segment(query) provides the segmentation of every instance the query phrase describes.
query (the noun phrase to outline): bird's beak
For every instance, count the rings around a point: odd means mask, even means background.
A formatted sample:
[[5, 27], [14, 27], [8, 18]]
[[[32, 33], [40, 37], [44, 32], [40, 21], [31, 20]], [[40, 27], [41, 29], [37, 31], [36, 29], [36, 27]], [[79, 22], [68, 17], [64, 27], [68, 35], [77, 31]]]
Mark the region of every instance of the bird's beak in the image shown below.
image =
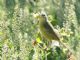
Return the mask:
[[34, 14], [33, 15], [35, 19], [39, 19], [40, 18], [40, 14], [38, 13]]

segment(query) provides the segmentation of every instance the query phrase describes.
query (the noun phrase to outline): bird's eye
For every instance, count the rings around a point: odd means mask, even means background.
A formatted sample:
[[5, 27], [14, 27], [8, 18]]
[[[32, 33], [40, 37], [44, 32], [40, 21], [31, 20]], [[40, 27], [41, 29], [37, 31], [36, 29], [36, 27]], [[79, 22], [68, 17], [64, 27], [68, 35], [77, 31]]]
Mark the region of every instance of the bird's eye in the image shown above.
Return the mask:
[[45, 16], [43, 13], [42, 16]]

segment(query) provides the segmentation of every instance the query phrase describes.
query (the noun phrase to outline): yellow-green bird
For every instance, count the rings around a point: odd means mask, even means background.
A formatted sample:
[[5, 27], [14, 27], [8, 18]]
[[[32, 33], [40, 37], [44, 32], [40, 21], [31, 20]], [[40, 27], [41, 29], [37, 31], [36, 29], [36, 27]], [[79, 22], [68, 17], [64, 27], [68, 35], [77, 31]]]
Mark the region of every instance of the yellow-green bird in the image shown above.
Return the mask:
[[71, 49], [64, 44], [60, 39], [59, 33], [55, 31], [54, 27], [53, 26], [49, 21], [47, 16], [46, 13], [39, 13], [35, 15], [35, 17], [39, 22], [39, 27], [41, 35], [45, 38], [50, 41], [55, 40], [62, 44], [64, 47], [68, 49], [68, 51], [70, 51], [72, 53]]
[[48, 20], [48, 18], [46, 14], [44, 13], [38, 13], [40, 14], [36, 14], [35, 19], [36, 17], [39, 22], [39, 26], [40, 32], [42, 35], [43, 36], [45, 36], [43, 37], [49, 40], [55, 40], [59, 41], [60, 39], [59, 35], [57, 33], [52, 25]]

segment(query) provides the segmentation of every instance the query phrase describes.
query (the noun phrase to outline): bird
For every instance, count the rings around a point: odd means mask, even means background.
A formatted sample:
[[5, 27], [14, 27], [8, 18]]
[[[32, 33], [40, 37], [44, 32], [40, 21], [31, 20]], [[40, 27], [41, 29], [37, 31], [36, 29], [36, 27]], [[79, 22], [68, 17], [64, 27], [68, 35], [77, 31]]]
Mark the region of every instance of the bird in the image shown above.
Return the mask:
[[36, 14], [35, 18], [39, 21], [39, 29], [42, 36], [48, 40], [55, 40], [59, 41], [60, 40], [60, 36], [58, 34], [60, 33], [56, 32], [56, 28], [55, 30], [54, 28], [51, 23], [50, 23], [46, 14], [47, 13], [42, 13], [44, 12]]
[[58, 31], [57, 33], [56, 30], [53, 26], [48, 19], [48, 17], [46, 13], [44, 12], [39, 12], [41, 13], [36, 13], [36, 15], [34, 17], [40, 22], [38, 23], [40, 32], [43, 37], [50, 41], [54, 40], [59, 42], [61, 44], [66, 48], [67, 48], [70, 53], [72, 54], [72, 50], [63, 43], [60, 38], [61, 37]]

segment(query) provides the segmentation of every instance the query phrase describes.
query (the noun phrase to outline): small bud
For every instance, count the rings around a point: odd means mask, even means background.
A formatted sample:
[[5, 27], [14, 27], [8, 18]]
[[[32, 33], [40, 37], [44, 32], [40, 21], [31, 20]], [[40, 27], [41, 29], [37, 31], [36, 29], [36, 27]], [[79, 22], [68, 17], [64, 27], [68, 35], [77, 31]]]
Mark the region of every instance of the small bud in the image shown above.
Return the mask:
[[37, 41], [35, 40], [33, 40], [32, 43], [33, 46], [37, 45]]

